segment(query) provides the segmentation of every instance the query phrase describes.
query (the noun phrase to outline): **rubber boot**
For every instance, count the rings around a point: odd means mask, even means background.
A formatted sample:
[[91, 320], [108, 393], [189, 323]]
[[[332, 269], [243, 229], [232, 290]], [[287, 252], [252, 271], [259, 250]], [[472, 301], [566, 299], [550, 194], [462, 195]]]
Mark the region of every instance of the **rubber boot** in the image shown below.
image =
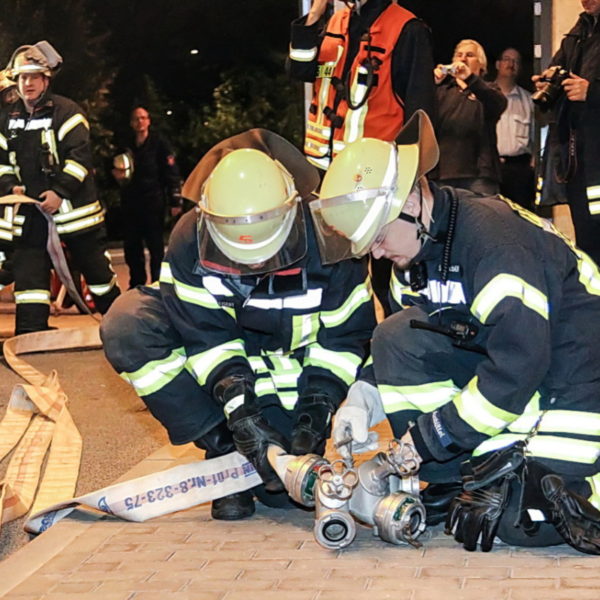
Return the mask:
[[[211, 515], [213, 519], [220, 520], [240, 520], [252, 516], [255, 511], [255, 505], [252, 491], [249, 490], [232, 494], [212, 501], [211, 510]], [[235, 450], [232, 435], [225, 422], [223, 421], [194, 442], [196, 446], [206, 451], [205, 459], [215, 458], [229, 453]]]

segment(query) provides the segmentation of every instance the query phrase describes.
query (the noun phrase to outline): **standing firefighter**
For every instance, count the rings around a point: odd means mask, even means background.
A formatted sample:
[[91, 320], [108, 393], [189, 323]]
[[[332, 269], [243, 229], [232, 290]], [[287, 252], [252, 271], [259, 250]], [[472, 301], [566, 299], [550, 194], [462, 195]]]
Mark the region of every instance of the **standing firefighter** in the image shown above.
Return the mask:
[[[433, 484], [424, 494], [425, 503], [443, 519], [453, 494], [446, 529], [472, 551], [480, 538], [482, 551], [491, 549], [495, 534], [510, 544], [546, 546], [566, 541], [581, 551], [600, 554], [600, 505], [598, 465], [600, 454], [600, 381], [597, 374], [600, 363], [600, 273], [591, 259], [559, 234], [548, 222], [499, 197], [480, 198], [466, 191], [437, 187], [424, 176], [437, 162], [438, 149], [429, 120], [422, 113], [405, 126], [397, 145], [366, 138], [351, 145], [335, 159], [323, 181], [321, 199], [311, 204], [329, 261], [370, 253], [393, 259], [395, 313], [376, 328], [372, 341], [373, 376], [356, 384], [336, 415], [333, 437], [341, 441], [350, 434], [359, 445], [368, 441], [368, 427], [387, 416], [396, 436], [414, 444], [422, 462], [420, 476]], [[460, 491], [459, 463], [464, 460]]]
[[[62, 62], [62, 58], [48, 42], [43, 41], [33, 45], [20, 46], [13, 54], [7, 67], [12, 78], [16, 80], [20, 99], [5, 112], [0, 132], [0, 194], [25, 194], [40, 201], [39, 208], [53, 217], [59, 234], [67, 246], [74, 264], [84, 276], [99, 311], [103, 314], [120, 292], [104, 248], [103, 209], [97, 198], [93, 177], [88, 122], [79, 107], [69, 99], [49, 92], [50, 81]], [[50, 260], [46, 251], [47, 221], [35, 205], [22, 205], [12, 221], [12, 233], [15, 245], [13, 260], [16, 306], [16, 334], [47, 329], [50, 304]]]
[[[200, 161], [183, 188], [183, 196], [198, 203], [198, 209], [184, 214], [173, 231], [162, 268], [159, 287], [139, 287], [121, 296], [104, 320], [100, 329], [107, 358], [118, 372], [133, 385], [154, 416], [164, 425], [173, 444], [196, 443], [210, 457], [222, 456], [236, 448], [253, 463], [264, 482], [271, 501], [284, 487], [267, 462], [266, 449], [273, 442], [297, 454], [322, 453], [329, 433], [331, 416], [346, 394], [361, 364], [374, 324], [372, 297], [364, 261], [348, 261], [332, 266], [322, 266], [305, 201], [319, 183], [316, 171], [290, 143], [266, 130], [252, 130], [219, 143]], [[254, 511], [252, 492], [242, 492], [213, 501], [212, 518], [231, 520], [250, 516]]]

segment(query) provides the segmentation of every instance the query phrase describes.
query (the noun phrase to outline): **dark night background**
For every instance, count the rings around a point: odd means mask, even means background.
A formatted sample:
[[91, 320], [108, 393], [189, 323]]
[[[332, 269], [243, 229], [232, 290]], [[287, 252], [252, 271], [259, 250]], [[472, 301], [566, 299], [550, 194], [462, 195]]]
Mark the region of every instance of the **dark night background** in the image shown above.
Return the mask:
[[[117, 189], [106, 174], [120, 137], [128, 131], [129, 111], [138, 102], [149, 107], [155, 126], [166, 134], [175, 147], [182, 173], [185, 177], [209, 147], [225, 137], [254, 126], [267, 127], [300, 144], [303, 129], [302, 86], [289, 80], [284, 71], [289, 39], [289, 24], [299, 13], [299, 0], [149, 0], [3, 0], [0, 16], [0, 63], [5, 64], [16, 46], [47, 38], [64, 57], [64, 65], [54, 84], [54, 90], [81, 102], [90, 117], [101, 195], [109, 207], [117, 202]], [[515, 46], [524, 56], [522, 83], [527, 87], [532, 70], [533, 21], [531, 0], [399, 0], [401, 4], [426, 21], [432, 29], [435, 62], [449, 63], [456, 42], [466, 37], [478, 40], [486, 50], [492, 78], [496, 56], [507, 46]]]

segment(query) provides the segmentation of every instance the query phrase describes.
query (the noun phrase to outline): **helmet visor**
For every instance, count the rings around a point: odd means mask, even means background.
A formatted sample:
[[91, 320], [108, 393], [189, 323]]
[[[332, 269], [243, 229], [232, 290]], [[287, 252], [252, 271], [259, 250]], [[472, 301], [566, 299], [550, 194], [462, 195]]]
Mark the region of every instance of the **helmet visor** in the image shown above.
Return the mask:
[[[294, 198], [281, 207], [258, 214], [235, 217], [220, 216], [201, 210], [198, 222], [198, 240], [199, 260], [202, 267], [220, 274], [237, 275], [256, 275], [281, 270], [298, 261], [307, 253], [306, 231], [302, 205]], [[264, 237], [259, 241], [254, 241], [256, 226], [272, 228], [273, 233]], [[223, 227], [235, 228], [237, 241], [233, 241], [230, 235], [223, 236]]]
[[381, 187], [355, 191], [344, 195], [312, 201], [310, 207], [321, 257], [323, 264], [330, 264], [351, 258], [359, 258], [367, 254], [381, 231], [388, 221], [394, 202], [395, 187]]

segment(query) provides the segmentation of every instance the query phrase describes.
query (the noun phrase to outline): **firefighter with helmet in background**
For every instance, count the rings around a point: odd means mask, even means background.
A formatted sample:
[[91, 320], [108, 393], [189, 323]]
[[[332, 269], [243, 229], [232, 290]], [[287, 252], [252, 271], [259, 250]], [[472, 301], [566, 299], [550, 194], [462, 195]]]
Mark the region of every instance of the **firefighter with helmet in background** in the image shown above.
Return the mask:
[[[273, 133], [258, 128], [222, 141], [205, 155], [183, 186], [183, 197], [198, 203], [197, 210], [185, 213], [173, 230], [161, 272], [159, 287], [139, 287], [129, 291], [116, 301], [100, 327], [107, 358], [124, 379], [128, 380], [156, 418], [164, 425], [173, 444], [193, 443], [206, 450], [206, 458], [221, 456], [236, 449], [251, 461], [263, 479], [265, 488], [255, 491], [265, 503], [276, 504], [283, 496], [283, 485], [267, 461], [267, 446], [274, 442], [295, 454], [324, 453], [331, 418], [360, 369], [374, 323], [372, 296], [365, 261], [349, 261], [323, 267], [305, 202], [319, 183], [317, 172], [291, 144]], [[230, 520], [248, 517], [254, 512], [254, 497], [249, 490], [212, 501], [212, 518]]]
[[543, 546], [566, 542], [581, 551], [600, 555], [600, 423], [598, 366], [600, 362], [600, 274], [595, 263], [546, 221], [501, 197], [478, 197], [465, 190], [438, 187], [424, 177], [437, 163], [438, 148], [431, 124], [424, 113], [417, 113], [401, 132], [397, 145], [369, 138], [353, 143], [335, 158], [323, 181], [320, 200], [310, 203], [326, 263], [367, 254], [390, 257], [394, 263], [393, 299], [396, 312], [376, 327], [372, 341], [372, 371], [366, 368], [335, 416], [332, 438], [342, 443], [350, 438], [353, 452], [375, 442], [369, 427], [387, 417], [395, 436], [414, 445], [421, 461], [420, 478], [431, 483], [422, 495], [430, 523], [446, 519], [446, 530], [469, 550], [490, 551], [496, 535], [511, 545]]
[[0, 195], [23, 194], [39, 200], [39, 206], [22, 204], [12, 220], [12, 233], [14, 241], [13, 267], [15, 280], [16, 334], [47, 329], [50, 306], [50, 258], [46, 250], [48, 223], [41, 211], [52, 216], [58, 233], [68, 249], [73, 263], [83, 275], [99, 312], [104, 313], [120, 292], [105, 249], [104, 211], [98, 199], [94, 182], [88, 122], [78, 105], [67, 98], [51, 93], [50, 81], [62, 63], [62, 58], [47, 41], [16, 48], [7, 66], [8, 73], [17, 83], [19, 100], [6, 111], [0, 129]]

